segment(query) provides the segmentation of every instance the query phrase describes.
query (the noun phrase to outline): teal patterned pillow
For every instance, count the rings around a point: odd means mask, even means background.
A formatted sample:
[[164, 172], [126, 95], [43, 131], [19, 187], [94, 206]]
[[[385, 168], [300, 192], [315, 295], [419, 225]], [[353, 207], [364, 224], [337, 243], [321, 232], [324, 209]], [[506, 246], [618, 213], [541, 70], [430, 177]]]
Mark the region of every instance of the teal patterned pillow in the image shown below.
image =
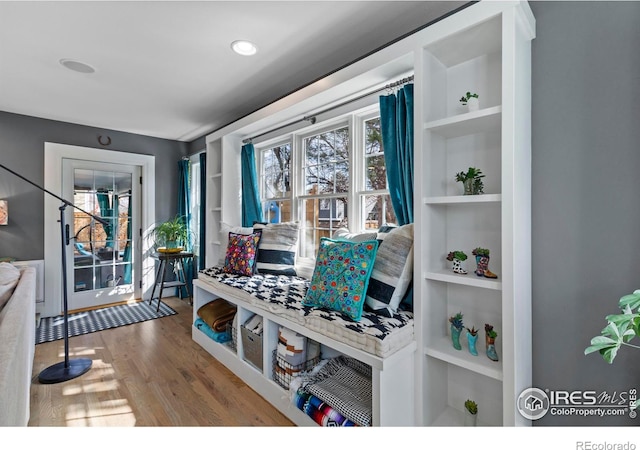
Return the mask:
[[314, 270], [310, 284], [303, 302], [305, 306], [324, 308], [344, 313], [354, 321], [359, 321], [361, 318], [369, 280], [373, 267], [378, 245], [376, 240], [357, 242], [321, 238]]
[[257, 255], [258, 244], [261, 237], [261, 232], [260, 231], [246, 235], [229, 232], [229, 237], [224, 266], [223, 267], [223, 272], [236, 275], [253, 276], [255, 272]]

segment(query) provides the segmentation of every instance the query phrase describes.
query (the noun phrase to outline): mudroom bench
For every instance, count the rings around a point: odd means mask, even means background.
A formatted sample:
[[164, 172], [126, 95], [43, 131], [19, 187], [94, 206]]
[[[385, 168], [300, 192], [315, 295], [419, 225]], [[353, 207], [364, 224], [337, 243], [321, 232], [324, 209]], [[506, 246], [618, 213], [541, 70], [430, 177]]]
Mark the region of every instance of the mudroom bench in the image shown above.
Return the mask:
[[[257, 274], [251, 277], [225, 274], [219, 266], [200, 271], [194, 282], [194, 291], [192, 339], [228, 368], [298, 426], [318, 426], [315, 422], [292, 403], [292, 393], [276, 379], [274, 368], [279, 335], [283, 327], [318, 343], [322, 359], [342, 357], [352, 358], [371, 368], [371, 426], [415, 426], [414, 397], [414, 361], [416, 346], [413, 330], [413, 313], [401, 310], [391, 318], [365, 312], [360, 322], [353, 322], [332, 311], [301, 306], [308, 283], [305, 278], [286, 276]], [[195, 325], [199, 308], [217, 299], [223, 299], [237, 308], [232, 332], [238, 337], [231, 343], [216, 340]], [[240, 336], [242, 324], [256, 314], [262, 318], [262, 332], [257, 352], [255, 347], [246, 348]]]

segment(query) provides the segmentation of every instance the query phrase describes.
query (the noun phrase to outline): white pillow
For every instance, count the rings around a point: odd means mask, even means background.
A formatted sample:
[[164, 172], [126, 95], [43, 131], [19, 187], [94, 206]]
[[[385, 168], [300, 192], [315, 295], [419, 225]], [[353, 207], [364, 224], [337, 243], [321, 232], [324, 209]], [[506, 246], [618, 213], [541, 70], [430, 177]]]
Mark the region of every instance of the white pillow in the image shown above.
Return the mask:
[[0, 310], [2, 309], [11, 297], [20, 277], [20, 270], [11, 264], [3, 261], [0, 265]]
[[371, 276], [369, 281], [366, 299], [366, 303], [369, 308], [378, 314], [391, 317], [396, 313], [401, 302], [405, 295], [412, 280], [413, 272], [413, 247], [414, 227], [412, 223], [402, 226], [385, 229], [377, 236], [380, 242]]
[[333, 239], [343, 239], [348, 240], [354, 242], [360, 242], [377, 239], [377, 231], [369, 232], [356, 233], [352, 233], [346, 228], [340, 228], [335, 231], [333, 235]]

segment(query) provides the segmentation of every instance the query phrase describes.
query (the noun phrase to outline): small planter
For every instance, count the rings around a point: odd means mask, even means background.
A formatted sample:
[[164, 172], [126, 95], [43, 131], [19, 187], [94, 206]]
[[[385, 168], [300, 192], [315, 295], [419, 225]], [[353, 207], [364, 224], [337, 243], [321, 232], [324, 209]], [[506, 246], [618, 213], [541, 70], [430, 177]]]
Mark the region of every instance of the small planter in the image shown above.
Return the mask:
[[477, 414], [472, 414], [467, 410], [465, 408], [464, 415], [464, 426], [468, 426], [475, 427], [477, 424]]
[[467, 100], [467, 107], [469, 112], [475, 111], [479, 110], [479, 99], [474, 97], [472, 97]]
[[460, 251], [452, 251], [447, 255], [447, 260], [453, 262], [452, 269], [454, 273], [459, 274], [465, 275], [468, 273], [462, 266], [462, 262], [466, 260], [468, 256], [464, 252]]
[[451, 325], [451, 334], [453, 347], [457, 350], [461, 350], [460, 337], [462, 329], [457, 328], [453, 325]]
[[466, 400], [464, 406], [464, 426], [476, 426], [477, 422], [478, 406], [476, 402], [471, 400]]

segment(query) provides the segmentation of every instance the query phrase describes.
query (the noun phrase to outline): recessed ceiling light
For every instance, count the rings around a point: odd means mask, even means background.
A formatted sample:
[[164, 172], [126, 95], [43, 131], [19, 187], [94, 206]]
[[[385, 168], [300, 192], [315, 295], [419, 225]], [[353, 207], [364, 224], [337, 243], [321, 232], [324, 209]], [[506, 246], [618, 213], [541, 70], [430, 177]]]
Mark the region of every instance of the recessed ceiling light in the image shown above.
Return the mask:
[[240, 40], [232, 42], [231, 47], [235, 53], [245, 56], [249, 56], [253, 55], [257, 53], [257, 47], [252, 43], [248, 41]]
[[91, 66], [85, 63], [78, 61], [70, 59], [62, 59], [58, 62], [62, 65], [70, 70], [82, 73], [94, 73], [95, 69]]

